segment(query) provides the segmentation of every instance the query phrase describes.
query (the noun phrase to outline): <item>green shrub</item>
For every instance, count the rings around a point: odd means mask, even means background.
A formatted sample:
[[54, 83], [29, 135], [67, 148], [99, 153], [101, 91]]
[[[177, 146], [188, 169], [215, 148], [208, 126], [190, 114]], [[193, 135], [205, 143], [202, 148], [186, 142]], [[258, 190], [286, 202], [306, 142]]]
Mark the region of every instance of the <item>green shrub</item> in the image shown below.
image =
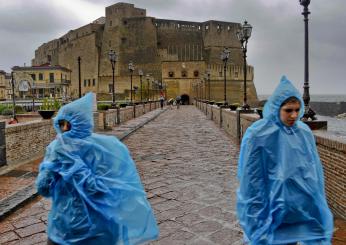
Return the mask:
[[8, 116], [8, 115], [12, 115], [13, 113], [12, 109], [7, 107], [8, 108], [4, 108], [1, 112], [1, 115]]
[[97, 110], [106, 110], [110, 109], [111, 106], [107, 104], [98, 104], [97, 106]]
[[58, 100], [54, 99], [44, 98], [42, 102], [42, 104], [40, 108], [40, 110], [59, 110], [61, 106], [61, 104]]

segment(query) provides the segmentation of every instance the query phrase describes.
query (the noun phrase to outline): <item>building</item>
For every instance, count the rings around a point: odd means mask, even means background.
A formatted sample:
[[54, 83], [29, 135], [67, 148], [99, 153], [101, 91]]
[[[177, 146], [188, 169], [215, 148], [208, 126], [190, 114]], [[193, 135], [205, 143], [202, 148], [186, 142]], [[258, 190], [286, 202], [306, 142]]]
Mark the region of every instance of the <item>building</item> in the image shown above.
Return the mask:
[[[230, 51], [230, 61], [227, 65], [226, 77], [227, 81], [227, 99], [229, 103], [242, 102], [243, 76], [243, 65], [241, 45], [235, 34], [240, 27], [239, 23], [226, 22], [211, 20], [203, 22], [192, 22], [162, 19], [146, 16], [146, 10], [127, 3], [118, 3], [105, 8], [105, 15], [92, 23], [71, 31], [59, 38], [43, 44], [36, 50], [32, 65], [38, 65], [49, 63], [53, 66], [59, 65], [66, 67], [71, 70], [71, 95], [77, 97], [79, 74], [78, 56], [81, 60], [80, 65], [82, 86], [81, 91], [82, 95], [89, 91], [97, 92], [99, 99], [110, 99], [112, 91], [112, 67], [108, 57], [109, 50], [115, 50], [118, 58], [115, 67], [115, 91], [117, 99], [128, 98], [130, 89], [130, 72], [128, 68], [129, 62], [133, 62], [136, 69], [133, 74], [133, 86], [140, 87], [140, 75], [137, 71], [142, 70], [145, 78], [149, 75], [153, 80], [157, 80], [161, 84], [166, 84], [168, 97], [183, 96], [188, 99], [197, 95], [195, 85], [205, 81], [205, 74], [208, 67], [210, 68], [211, 92], [211, 100], [223, 100], [223, 62], [220, 58], [220, 54], [226, 46]], [[253, 81], [254, 77], [254, 68], [248, 64], [247, 71], [247, 82], [248, 100], [250, 104], [258, 99]]]
[[43, 65], [27, 67], [27, 66], [22, 67], [16, 66], [12, 68], [13, 74], [15, 81], [15, 90], [16, 96], [22, 98], [35, 96], [35, 98], [51, 97], [62, 98], [72, 95], [69, 87], [71, 83], [71, 73], [72, 71], [64, 67], [58, 65], [42, 64]]
[[10, 74], [9, 74], [2, 70], [0, 70], [0, 101], [4, 100], [9, 99], [11, 98], [10, 81], [11, 77]]

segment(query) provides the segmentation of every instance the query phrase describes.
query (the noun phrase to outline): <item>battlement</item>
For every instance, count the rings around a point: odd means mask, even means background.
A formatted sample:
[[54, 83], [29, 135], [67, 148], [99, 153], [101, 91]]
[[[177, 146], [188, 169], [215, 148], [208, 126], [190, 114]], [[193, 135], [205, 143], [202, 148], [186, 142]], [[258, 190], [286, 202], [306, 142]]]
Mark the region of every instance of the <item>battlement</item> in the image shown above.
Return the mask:
[[134, 7], [134, 4], [124, 3], [120, 2], [107, 7], [106, 8], [106, 19], [110, 16], [116, 16], [121, 18], [124, 17], [131, 17], [146, 16], [146, 9], [138, 8]]

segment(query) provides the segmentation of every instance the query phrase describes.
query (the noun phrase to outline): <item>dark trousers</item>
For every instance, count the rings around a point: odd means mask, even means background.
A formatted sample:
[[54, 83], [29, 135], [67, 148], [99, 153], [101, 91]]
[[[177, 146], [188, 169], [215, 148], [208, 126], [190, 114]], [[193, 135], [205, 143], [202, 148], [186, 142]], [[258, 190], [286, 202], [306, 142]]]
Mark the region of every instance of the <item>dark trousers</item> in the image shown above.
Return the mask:
[[47, 239], [47, 245], [60, 245], [56, 243], [55, 243], [48, 238]]

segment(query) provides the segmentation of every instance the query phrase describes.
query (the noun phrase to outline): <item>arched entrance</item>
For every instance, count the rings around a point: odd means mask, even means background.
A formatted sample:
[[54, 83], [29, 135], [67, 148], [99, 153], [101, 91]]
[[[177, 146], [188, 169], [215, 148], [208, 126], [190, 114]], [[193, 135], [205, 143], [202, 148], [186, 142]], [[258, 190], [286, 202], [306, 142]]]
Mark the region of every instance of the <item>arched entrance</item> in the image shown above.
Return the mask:
[[189, 100], [189, 96], [187, 94], [183, 94], [182, 96], [181, 94], [181, 104], [184, 105], [189, 105], [190, 104]]

